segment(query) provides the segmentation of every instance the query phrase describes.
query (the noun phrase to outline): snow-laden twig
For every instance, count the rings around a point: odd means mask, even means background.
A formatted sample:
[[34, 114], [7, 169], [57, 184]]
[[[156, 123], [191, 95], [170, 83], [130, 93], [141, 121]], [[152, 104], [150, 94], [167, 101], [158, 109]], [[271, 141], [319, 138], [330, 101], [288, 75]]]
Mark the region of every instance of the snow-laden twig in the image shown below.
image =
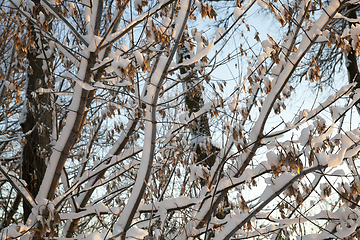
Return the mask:
[[35, 207], [37, 204], [30, 192], [27, 189], [25, 184], [15, 176], [12, 176], [12, 173], [8, 172], [4, 167], [0, 165], [0, 171], [3, 177], [5, 177], [7, 180], [16, 190], [22, 197], [26, 203], [27, 204], [31, 206], [29, 207]]
[[41, 2], [45, 4], [47, 8], [51, 13], [55, 15], [59, 18], [60, 18], [63, 23], [66, 24], [66, 25], [77, 38], [87, 47], [89, 46], [89, 44], [79, 33], [67, 20], [64, 16], [57, 11], [47, 0], [41, 0]]
[[174, 0], [170, 0], [168, 1], [162, 1], [155, 7], [151, 8], [148, 12], [144, 13], [139, 17], [135, 19], [128, 25], [124, 28], [109, 36], [106, 40], [103, 45], [101, 45], [99, 49], [100, 51], [112, 45], [112, 44], [120, 39], [135, 27], [146, 19], [160, 10], [173, 2], [174, 2]]
[[299, 174], [296, 175], [291, 178], [287, 181], [281, 186], [277, 186], [279, 190], [276, 191], [268, 197], [263, 200], [259, 206], [248, 214], [241, 215], [237, 216], [237, 215], [233, 216], [225, 226], [223, 230], [215, 236], [214, 240], [227, 240], [236, 233], [238, 229], [242, 227], [248, 222], [269, 203], [291, 185], [296, 181], [304, 176], [309, 173], [311, 173], [317, 170], [323, 169], [327, 167], [327, 165], [323, 166], [319, 165], [308, 169], [306, 169]]

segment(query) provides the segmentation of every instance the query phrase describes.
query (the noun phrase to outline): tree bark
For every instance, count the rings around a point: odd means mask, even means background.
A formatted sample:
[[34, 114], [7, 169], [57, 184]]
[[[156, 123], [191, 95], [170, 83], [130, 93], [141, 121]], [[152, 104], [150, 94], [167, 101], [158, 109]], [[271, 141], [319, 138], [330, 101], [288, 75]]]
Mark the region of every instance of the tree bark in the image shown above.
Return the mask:
[[[43, 46], [39, 46], [39, 40], [35, 31], [34, 24], [29, 20], [28, 27], [31, 44], [28, 50], [27, 57], [29, 67], [27, 77], [26, 99], [24, 106], [25, 113], [24, 120], [21, 124], [23, 134], [28, 133], [25, 138], [25, 143], [22, 152], [22, 164], [21, 168], [22, 172], [22, 179], [26, 181], [29, 192], [34, 196], [36, 196], [38, 192], [44, 176], [46, 168], [46, 164], [45, 160], [51, 154], [51, 141], [52, 111], [50, 95], [48, 94], [44, 94], [37, 96], [33, 95], [34, 93], [39, 87], [48, 88], [50, 83], [46, 81], [45, 74], [43, 68], [43, 60], [38, 58], [39, 55], [43, 49]], [[34, 4], [33, 18], [36, 19], [42, 9], [39, 0], [33, 0]], [[31, 210], [29, 206], [23, 203], [24, 215], [24, 221], [25, 223], [30, 214]]]
[[[196, 163], [202, 163], [205, 167], [210, 168], [214, 165], [216, 159], [217, 153], [220, 149], [213, 145], [211, 141], [211, 135], [208, 116], [204, 114], [194, 121], [194, 124], [191, 129], [192, 140], [195, 141]], [[194, 113], [198, 111], [204, 106], [203, 91], [203, 87], [198, 77], [197, 73], [194, 69], [195, 65], [193, 64], [189, 66], [180, 67], [180, 74], [187, 76], [183, 80], [184, 91], [186, 92], [185, 99], [186, 106], [190, 116]], [[216, 212], [217, 218], [222, 219], [227, 215], [229, 203], [227, 195], [226, 193], [222, 199], [222, 206], [220, 211]], [[183, 44], [178, 52], [179, 56], [179, 63], [181, 63], [185, 60], [190, 58], [190, 52]], [[207, 185], [206, 180], [201, 179], [201, 186]], [[199, 143], [205, 143], [205, 148]], [[187, 33], [184, 33], [185, 38]]]
[[[349, 82], [350, 83], [356, 83], [356, 85], [354, 89], [356, 89], [360, 88], [360, 77], [359, 70], [357, 62], [357, 53], [356, 55], [357, 50], [351, 49], [346, 55], [345, 53], [346, 65], [345, 63], [348, 72]], [[356, 11], [357, 7], [356, 5], [350, 4], [347, 8], [346, 10], [348, 11], [347, 17], [351, 19], [356, 19], [357, 15]], [[349, 22], [349, 28], [351, 28], [354, 24], [354, 23]], [[358, 105], [357, 108], [359, 115], [360, 113], [360, 109]], [[350, 45], [353, 40], [354, 39], [350, 39], [349, 41]]]
[[[203, 149], [198, 142], [206, 139], [207, 141], [211, 140], [211, 136], [208, 118], [206, 114], [202, 114], [199, 118], [195, 120], [193, 125], [191, 127], [191, 133], [192, 137], [195, 142], [195, 149], [197, 158], [195, 162], [202, 162], [205, 166], [210, 168], [214, 165], [216, 157], [216, 153], [219, 149], [210, 142], [208, 142], [208, 149]], [[193, 64], [189, 66], [184, 66], [180, 68], [180, 72], [182, 75], [189, 74], [182, 79], [185, 93], [185, 99], [186, 107], [189, 113], [189, 116], [198, 111], [204, 106], [203, 93], [203, 87], [201, 83], [198, 79], [198, 74], [194, 69], [195, 65]], [[183, 44], [178, 52], [179, 58], [179, 63], [181, 63], [185, 60], [190, 58], [190, 53], [188, 49], [184, 45]]]

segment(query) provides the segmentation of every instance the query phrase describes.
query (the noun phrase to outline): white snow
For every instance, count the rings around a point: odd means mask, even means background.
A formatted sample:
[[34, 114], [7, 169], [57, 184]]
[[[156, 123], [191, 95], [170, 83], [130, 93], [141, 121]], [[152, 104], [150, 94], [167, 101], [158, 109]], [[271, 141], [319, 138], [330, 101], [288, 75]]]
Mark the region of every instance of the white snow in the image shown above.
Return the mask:
[[133, 53], [136, 59], [137, 62], [141, 67], [144, 63], [144, 58], [142, 54], [137, 50], [136, 49]]
[[256, 0], [257, 4], [261, 7], [265, 9], [267, 9], [268, 6], [267, 5], [264, 0]]
[[243, 12], [243, 9], [238, 7], [237, 6], [234, 10], [233, 16], [234, 20], [236, 20], [240, 17]]
[[62, 213], [61, 212], [60, 217], [62, 220], [69, 219], [76, 219], [92, 214], [108, 213], [111, 212], [103, 203], [98, 203], [100, 204], [97, 204], [84, 211], [83, 211], [76, 213]]
[[215, 35], [213, 40], [211, 44], [205, 48], [204, 48], [199, 51], [189, 59], [186, 60], [176, 65], [175, 68], [177, 68], [181, 66], [186, 66], [190, 65], [208, 55], [211, 51], [215, 44], [216, 39], [221, 36], [221, 35], [224, 31], [224, 29], [222, 28], [218, 28]]
[[249, 214], [247, 213], [243, 213], [241, 214], [232, 216], [231, 218], [225, 226], [223, 230], [219, 233], [216, 234], [214, 240], [223, 240], [228, 233], [232, 230], [246, 218]]
[[180, 10], [178, 13], [177, 19], [175, 21], [175, 26], [173, 32], [173, 37], [174, 39], [178, 39], [180, 32], [181, 26], [182, 28], [183, 22], [184, 22], [188, 7], [189, 3], [189, 0], [181, 0], [180, 3]]
[[84, 239], [87, 240], [103, 240], [100, 234], [101, 233], [95, 232], [90, 234]]
[[80, 81], [82, 80], [77, 80], [76, 78], [76, 83], [82, 88], [85, 90], [89, 90], [88, 91], [96, 89], [96, 88], [87, 83]]
[[268, 185], [265, 190], [260, 197], [259, 202], [265, 201], [266, 200], [277, 191], [281, 189], [284, 186], [292, 179], [296, 176], [295, 174], [287, 172], [285, 172], [275, 179], [271, 179], [271, 181], [268, 181]]
[[126, 235], [126, 239], [130, 240], [134, 240], [143, 239], [148, 235], [148, 231], [146, 230], [141, 229], [137, 228], [131, 228], [131, 229], [127, 231]]

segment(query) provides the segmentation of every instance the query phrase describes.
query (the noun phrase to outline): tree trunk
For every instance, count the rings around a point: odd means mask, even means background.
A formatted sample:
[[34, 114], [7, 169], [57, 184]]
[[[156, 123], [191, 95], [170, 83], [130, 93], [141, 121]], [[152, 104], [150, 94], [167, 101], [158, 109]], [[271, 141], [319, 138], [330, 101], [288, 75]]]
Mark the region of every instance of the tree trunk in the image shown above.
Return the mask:
[[[207, 115], [203, 113], [199, 118], [195, 120], [193, 125], [191, 127], [191, 131], [192, 141], [195, 145], [196, 157], [196, 162], [198, 163], [202, 162], [203, 166], [211, 168], [213, 166], [216, 158], [216, 153], [219, 149], [211, 143], [211, 136], [210, 132], [209, 121]], [[185, 99], [186, 107], [189, 113], [189, 116], [198, 111], [204, 106], [203, 93], [203, 87], [200, 80], [198, 78], [198, 74], [194, 70], [195, 65], [193, 64], [189, 66], [180, 67], [180, 71], [181, 75], [189, 74], [182, 79], [185, 93]], [[185, 60], [190, 58], [190, 53], [188, 49], [182, 44], [178, 53], [179, 55], [179, 63], [181, 63]], [[204, 143], [205, 148], [200, 145]]]
[[[214, 165], [217, 154], [220, 149], [212, 144], [210, 131], [209, 120], [206, 114], [202, 114], [199, 118], [195, 120], [191, 129], [192, 141], [195, 145], [196, 159], [196, 163], [202, 163], [205, 167], [210, 168]], [[204, 106], [203, 93], [203, 87], [197, 73], [194, 69], [195, 65], [193, 64], [189, 66], [180, 67], [180, 74], [186, 76], [182, 80], [185, 93], [185, 101], [187, 109], [189, 112], [189, 118], [194, 113], [200, 110]], [[216, 213], [217, 218], [222, 219], [227, 215], [229, 204], [227, 195], [225, 195], [220, 208], [221, 210]], [[179, 58], [179, 63], [181, 63], [185, 60], [190, 58], [190, 52], [183, 44], [178, 52]], [[207, 185], [206, 180], [201, 179], [201, 186]]]
[[[39, 46], [39, 40], [35, 31], [34, 25], [30, 20], [28, 23], [28, 29], [32, 44], [30, 44], [27, 55], [29, 66], [27, 77], [26, 100], [25, 99], [24, 110], [25, 114], [21, 125], [23, 133], [28, 133], [25, 138], [25, 143], [22, 152], [22, 179], [26, 181], [29, 192], [35, 197], [38, 192], [44, 176], [46, 168], [46, 160], [51, 152], [51, 143], [52, 113], [51, 99], [49, 94], [44, 94], [36, 96], [34, 93], [39, 87], [46, 88], [50, 88], [50, 80], [47, 81], [43, 67], [43, 60], [38, 58], [39, 54], [44, 50], [44, 46]], [[36, 19], [42, 9], [39, 0], [33, 0], [34, 4], [33, 18]], [[24, 221], [25, 223], [31, 212], [31, 208], [27, 205], [23, 203], [24, 213]], [[42, 14], [46, 14], [44, 10]], [[45, 42], [42, 38], [42, 42], [45, 43]]]
[[[360, 88], [360, 77], [359, 70], [357, 62], [357, 57], [356, 50], [352, 49], [346, 55], [345, 53], [346, 65], [345, 63], [348, 72], [349, 82], [350, 83], [356, 83], [355, 89], [356, 89]], [[358, 6], [350, 4], [347, 8], [346, 10], [348, 11], [347, 17], [351, 19], [356, 19], [357, 17], [356, 11], [357, 7]], [[355, 24], [353, 23], [349, 22], [349, 28]], [[360, 113], [360, 109], [358, 105], [357, 108], [359, 115]], [[353, 40], [351, 38], [349, 41], [350, 45]]]

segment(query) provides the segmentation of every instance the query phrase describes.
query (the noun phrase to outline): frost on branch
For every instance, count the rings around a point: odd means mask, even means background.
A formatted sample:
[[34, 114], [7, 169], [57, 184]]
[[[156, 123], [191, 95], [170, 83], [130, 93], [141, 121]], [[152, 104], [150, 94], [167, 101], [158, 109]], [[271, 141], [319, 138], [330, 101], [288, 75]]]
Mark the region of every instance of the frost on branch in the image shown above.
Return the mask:
[[[295, 1], [291, 2], [250, 0], [225, 3], [232, 9], [223, 9], [223, 2], [207, 2], [195, 0], [125, 1], [32, 1], [12, 0], [1, 3], [0, 67], [0, 202], [0, 239], [7, 239], [206, 239], [354, 239], [359, 237], [359, 221], [360, 179], [358, 165], [360, 133], [358, 129], [359, 83], [357, 61], [359, 46], [358, 2], [354, 1]], [[258, 21], [253, 13], [259, 11], [267, 20]], [[273, 26], [266, 27], [268, 20]]]

